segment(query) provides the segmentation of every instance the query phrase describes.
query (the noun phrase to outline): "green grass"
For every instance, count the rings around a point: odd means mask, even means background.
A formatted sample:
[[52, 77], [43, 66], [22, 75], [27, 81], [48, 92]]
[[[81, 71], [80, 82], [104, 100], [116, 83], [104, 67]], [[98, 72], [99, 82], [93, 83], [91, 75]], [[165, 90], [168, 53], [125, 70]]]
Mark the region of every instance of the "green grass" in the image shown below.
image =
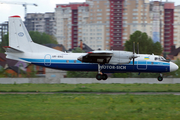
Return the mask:
[[0, 92], [180, 92], [180, 84], [0, 84]]
[[122, 120], [160, 120], [158, 119], [167, 120], [179, 120], [180, 116], [180, 96], [170, 95], [129, 95], [131, 94], [123, 95], [107, 95], [83, 94], [79, 95], [75, 94], [54, 94], [50, 95], [42, 94], [31, 95], [33, 94], [21, 95], [12, 95], [6, 94], [8, 95], [0, 95], [0, 120]]

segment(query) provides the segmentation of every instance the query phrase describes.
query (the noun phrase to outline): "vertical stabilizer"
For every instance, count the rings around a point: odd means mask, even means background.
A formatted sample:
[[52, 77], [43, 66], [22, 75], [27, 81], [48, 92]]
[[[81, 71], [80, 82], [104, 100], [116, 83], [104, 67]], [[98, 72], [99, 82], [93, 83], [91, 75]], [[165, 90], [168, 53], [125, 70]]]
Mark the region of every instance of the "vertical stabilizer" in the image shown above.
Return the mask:
[[23, 22], [20, 17], [21, 16], [12, 16], [10, 17], [9, 18], [9, 45], [10, 47], [15, 49], [17, 51], [27, 52], [34, 53], [39, 53], [56, 52], [62, 52], [45, 46], [41, 45], [38, 44], [33, 42]]
[[32, 52], [31, 46], [30, 44], [32, 41], [31, 37], [30, 37], [28, 32], [22, 20], [21, 20], [20, 16], [12, 16], [10, 17], [9, 18], [9, 46], [16, 49], [29, 52]]

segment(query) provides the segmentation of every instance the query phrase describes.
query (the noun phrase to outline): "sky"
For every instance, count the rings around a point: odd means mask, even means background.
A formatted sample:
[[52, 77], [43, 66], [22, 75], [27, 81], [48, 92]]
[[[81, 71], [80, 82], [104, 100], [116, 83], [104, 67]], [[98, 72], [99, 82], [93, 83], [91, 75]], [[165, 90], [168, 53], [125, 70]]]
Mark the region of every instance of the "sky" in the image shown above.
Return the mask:
[[[85, 0], [4, 0], [0, 0], [0, 2], [5, 2], [6, 1], [6, 2], [17, 3], [30, 3], [30, 4], [34, 3], [38, 5], [37, 7], [36, 7], [32, 5], [27, 5], [27, 13], [37, 13], [54, 12], [55, 10], [56, 4], [68, 4], [70, 2], [85, 2]], [[5, 22], [3, 21], [8, 21], [8, 17], [10, 16], [17, 15], [21, 16], [21, 17], [24, 21], [24, 16], [25, 12], [24, 11], [24, 7], [22, 5], [8, 4], [2, 4], [0, 3], [0, 23]], [[180, 0], [170, 0], [168, 1], [175, 2], [175, 5], [180, 5]], [[161, 0], [164, 1], [166, 0]]]

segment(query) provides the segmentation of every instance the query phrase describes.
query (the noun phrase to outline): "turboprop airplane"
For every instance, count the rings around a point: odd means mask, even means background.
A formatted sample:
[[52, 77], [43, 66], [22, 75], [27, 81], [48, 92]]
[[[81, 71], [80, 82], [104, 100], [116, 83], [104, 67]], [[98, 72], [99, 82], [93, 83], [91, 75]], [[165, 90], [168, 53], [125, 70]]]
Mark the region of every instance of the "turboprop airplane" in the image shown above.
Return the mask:
[[167, 72], [171, 72], [177, 70], [178, 66], [174, 63], [167, 60], [161, 56], [155, 55], [143, 54], [135, 53], [135, 47], [133, 44], [133, 52], [123, 51], [107, 51], [109, 50], [101, 51], [94, 51], [86, 53], [68, 53], [59, 51], [45, 46], [34, 43], [31, 38], [24, 24], [19, 16], [10, 16], [9, 19], [9, 46], [4, 47], [6, 51], [7, 58], [22, 61], [41, 66], [56, 69], [71, 71], [97, 71], [96, 80], [105, 80], [109, 77], [104, 73], [127, 72], [145, 72], [160, 73], [157, 79], [162, 82], [163, 78], [162, 73]]

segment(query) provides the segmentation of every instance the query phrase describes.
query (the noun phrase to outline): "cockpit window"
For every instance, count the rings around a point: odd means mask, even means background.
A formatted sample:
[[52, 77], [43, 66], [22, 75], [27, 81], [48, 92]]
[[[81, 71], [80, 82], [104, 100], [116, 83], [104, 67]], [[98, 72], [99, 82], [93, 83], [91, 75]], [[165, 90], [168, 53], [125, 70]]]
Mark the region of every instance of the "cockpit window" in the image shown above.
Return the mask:
[[161, 62], [162, 61], [166, 61], [166, 60], [164, 57], [160, 57]]
[[167, 60], [163, 57], [155, 57], [155, 60], [165, 61]]

